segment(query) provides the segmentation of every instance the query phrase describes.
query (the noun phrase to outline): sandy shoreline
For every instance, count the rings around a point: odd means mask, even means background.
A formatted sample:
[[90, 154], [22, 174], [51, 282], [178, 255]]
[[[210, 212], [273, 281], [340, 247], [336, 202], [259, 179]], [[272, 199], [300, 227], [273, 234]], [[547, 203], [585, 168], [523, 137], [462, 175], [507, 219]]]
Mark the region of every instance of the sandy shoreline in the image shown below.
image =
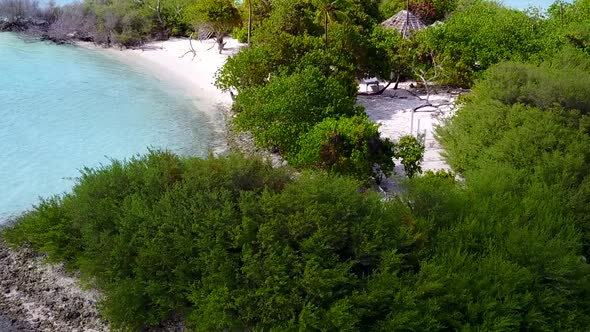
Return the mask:
[[214, 86], [216, 72], [223, 66], [228, 58], [237, 53], [244, 44], [240, 44], [236, 39], [227, 38], [223, 54], [219, 54], [214, 40], [198, 41], [192, 41], [192, 45], [195, 51], [195, 55], [186, 52], [191, 50], [188, 38], [176, 38], [165, 41], [151, 42], [138, 49], [128, 49], [106, 48], [83, 42], [75, 44], [81, 47], [97, 51], [117, 61], [124, 63], [137, 70], [147, 74], [157, 80], [163, 82], [192, 100], [195, 111], [204, 115], [208, 118], [207, 125], [210, 129], [214, 138], [212, 144], [213, 153], [217, 155], [227, 153], [228, 147], [227, 110], [231, 107], [232, 99], [229, 93], [224, 93]]
[[214, 86], [216, 72], [221, 68], [229, 57], [237, 53], [243, 45], [235, 39], [226, 39], [227, 43], [221, 55], [219, 54], [213, 40], [201, 41], [193, 41], [192, 44], [196, 53], [194, 59], [192, 53], [185, 54], [190, 50], [189, 40], [176, 38], [165, 41], [149, 43], [140, 48], [130, 49], [102, 48], [89, 43], [79, 43], [80, 46], [97, 50], [131, 65], [150, 72], [158, 79], [169, 83], [184, 90], [189, 95], [211, 106], [221, 104], [228, 106], [232, 103], [230, 95], [222, 92]]

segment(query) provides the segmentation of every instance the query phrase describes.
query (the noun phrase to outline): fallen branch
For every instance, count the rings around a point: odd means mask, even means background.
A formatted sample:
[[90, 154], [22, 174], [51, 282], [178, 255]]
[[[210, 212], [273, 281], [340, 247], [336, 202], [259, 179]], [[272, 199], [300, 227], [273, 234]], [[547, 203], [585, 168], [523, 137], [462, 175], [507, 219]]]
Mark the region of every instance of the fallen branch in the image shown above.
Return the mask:
[[189, 40], [190, 50], [185, 53], [181, 56], [178, 58], [182, 58], [188, 54], [190, 53], [194, 54], [191, 60], [192, 62], [196, 56], [196, 51], [193, 46], [192, 44], [192, 40], [193, 34], [192, 32], [190, 36], [189, 35]]
[[418, 111], [420, 109], [428, 107], [432, 107], [436, 109], [431, 112], [438, 111], [440, 107], [447, 106], [452, 106], [455, 104], [453, 103], [444, 103], [435, 105], [428, 102], [428, 103], [421, 105], [417, 107], [412, 110], [414, 112]]
[[406, 91], [412, 95], [420, 100], [425, 100], [423, 99], [419, 96], [419, 95], [415, 93], [411, 90], [407, 89], [408, 90], [404, 90]]

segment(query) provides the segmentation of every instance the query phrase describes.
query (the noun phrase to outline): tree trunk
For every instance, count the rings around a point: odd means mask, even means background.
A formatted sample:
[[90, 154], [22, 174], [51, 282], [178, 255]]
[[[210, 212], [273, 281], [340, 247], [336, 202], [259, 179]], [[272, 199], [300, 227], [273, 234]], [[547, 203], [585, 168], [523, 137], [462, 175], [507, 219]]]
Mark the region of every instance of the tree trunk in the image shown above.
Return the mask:
[[401, 77], [400, 73], [398, 73], [396, 79], [395, 84], [393, 89], [396, 90], [398, 89], [398, 87], [400, 80], [400, 75]]
[[249, 15], [248, 16], [248, 35], [247, 40], [248, 46], [251, 46], [251, 42], [252, 24], [252, 0], [248, 0]]
[[326, 51], [328, 48], [328, 14], [327, 10], [324, 14], [324, 18], [325, 34], [325, 45]]
[[159, 24], [159, 39], [162, 40], [166, 39], [166, 36], [164, 24], [163, 20], [161, 16], [161, 0], [157, 0], [156, 10], [158, 22]]
[[224, 38], [222, 34], [221, 36], [217, 38], [217, 39], [219, 54], [222, 54], [222, 51], [224, 47], [225, 43], [224, 42]]
[[163, 21], [161, 17], [161, 0], [158, 0], [157, 3], [156, 9], [158, 21], [159, 22], [162, 27], [163, 25]]

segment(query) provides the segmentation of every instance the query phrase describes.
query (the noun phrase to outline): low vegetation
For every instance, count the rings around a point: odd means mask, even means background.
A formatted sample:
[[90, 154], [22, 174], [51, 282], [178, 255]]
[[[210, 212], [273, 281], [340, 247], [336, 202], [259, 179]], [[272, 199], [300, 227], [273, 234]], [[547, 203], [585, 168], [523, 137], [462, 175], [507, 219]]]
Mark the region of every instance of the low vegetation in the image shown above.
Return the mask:
[[410, 255], [413, 241], [403, 224], [409, 210], [399, 202], [383, 203], [376, 193], [358, 193], [359, 183], [353, 180], [309, 173], [296, 176], [285, 169], [274, 169], [267, 163], [234, 155], [218, 159], [182, 159], [166, 152], [154, 152], [148, 155], [98, 169], [85, 169], [71, 194], [43, 201], [35, 211], [22, 217], [15, 226], [3, 234], [12, 243], [29, 244], [38, 250], [48, 252], [52, 260], [68, 262], [70, 266], [94, 278], [107, 295], [104, 307], [105, 316], [117, 327], [134, 330], [146, 325], [155, 325], [174, 312], [184, 313], [190, 325], [200, 330], [253, 329], [284, 330], [309, 327], [339, 329], [350, 323], [364, 319], [371, 325], [372, 309], [363, 314], [352, 313], [356, 291], [364, 288], [385, 258], [395, 264], [412, 264]]
[[[497, 172], [494, 178], [494, 189], [498, 186], [521, 202], [538, 200], [545, 202], [542, 209], [549, 209], [554, 213], [569, 216], [583, 234], [584, 256], [590, 255], [588, 207], [585, 201], [589, 200], [590, 166], [590, 100], [588, 96], [590, 92], [590, 57], [585, 57], [580, 50], [567, 49], [551, 60], [539, 66], [507, 62], [493, 67], [486, 73], [484, 81], [476, 85], [473, 92], [454, 118], [438, 130], [439, 138], [446, 150], [447, 159], [454, 169], [468, 177], [492, 176], [491, 171]], [[531, 209], [529, 218], [535, 218], [536, 208]]]
[[156, 0], [140, 0], [136, 1], [126, 0], [87, 0], [58, 7], [53, 5], [43, 7], [33, 0], [0, 0], [0, 31], [4, 30], [21, 32], [62, 43], [78, 40], [90, 41], [108, 46], [134, 47], [152, 40], [165, 40], [172, 36], [188, 36], [196, 32], [198, 34], [203, 28], [223, 45], [223, 37], [235, 27], [241, 25], [239, 13], [233, 2], [229, 0], [222, 1]]
[[151, 154], [97, 169], [85, 169], [71, 194], [47, 199], [1, 235], [13, 245], [29, 245], [89, 277], [104, 291], [103, 314], [118, 329], [139, 330], [179, 313], [193, 330], [338, 330], [363, 331], [440, 330], [474, 328], [485, 330], [581, 330], [590, 324], [588, 293], [590, 268], [582, 258], [584, 233], [570, 207], [584, 208], [582, 197], [589, 191], [577, 190], [578, 202], [564, 208], [561, 194], [555, 191], [565, 178], [549, 176], [550, 166], [536, 176], [497, 162], [467, 174], [467, 183], [459, 184], [446, 173], [431, 173], [408, 182], [406, 194], [386, 202], [376, 193], [359, 190], [361, 184], [353, 179], [308, 172], [297, 175], [284, 168], [278, 170], [263, 162], [234, 155], [217, 159], [182, 159], [164, 151]]
[[[513, 10], [485, 1], [413, 1], [413, 6], [436, 9], [431, 20], [446, 18], [445, 22], [405, 38], [376, 26], [400, 1], [350, 1], [251, 0], [254, 14], [251, 46], [230, 59], [218, 74], [217, 86], [238, 93], [234, 106], [236, 127], [252, 132], [258, 145], [281, 153], [298, 170], [274, 168], [261, 160], [234, 155], [209, 159], [183, 158], [161, 151], [96, 169], [85, 169], [71, 193], [45, 200], [1, 234], [11, 245], [28, 245], [90, 278], [104, 291], [103, 313], [115, 327], [137, 331], [179, 314], [194, 331], [409, 331], [581, 331], [590, 326], [590, 209], [590, 32], [590, 1], [577, 0], [562, 9], [553, 6], [546, 16]], [[386, 79], [418, 76], [436, 76], [444, 84], [471, 87], [471, 93], [460, 98], [461, 109], [436, 132], [454, 172], [419, 173], [424, 149], [420, 138], [406, 137], [394, 143], [379, 137], [378, 129], [355, 104], [358, 77], [376, 76]], [[367, 181], [393, 168], [393, 157], [399, 159], [409, 176], [400, 194], [387, 200], [366, 188]], [[94, 9], [77, 12], [76, 17], [93, 16]], [[173, 12], [162, 11], [165, 23]], [[237, 6], [243, 18], [247, 7]]]

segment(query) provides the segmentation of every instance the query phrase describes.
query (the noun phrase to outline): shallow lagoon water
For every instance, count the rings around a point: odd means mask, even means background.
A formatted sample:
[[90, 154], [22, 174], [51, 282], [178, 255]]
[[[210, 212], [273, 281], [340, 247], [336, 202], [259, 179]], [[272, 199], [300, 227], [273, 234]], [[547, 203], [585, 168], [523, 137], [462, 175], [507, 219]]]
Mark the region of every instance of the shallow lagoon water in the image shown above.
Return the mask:
[[58, 46], [40, 42], [27, 43], [8, 33], [0, 33], [0, 223], [13, 215], [20, 213], [39, 201], [39, 197], [47, 197], [69, 191], [83, 166], [93, 167], [110, 163], [109, 158], [123, 159], [147, 152], [148, 148], [167, 149], [183, 155], [205, 156], [209, 151], [223, 147], [223, 135], [215, 130], [218, 120], [197, 109], [200, 101], [189, 98], [185, 92], [165, 82], [160, 82], [152, 75], [108, 56], [99, 51], [70, 46]]

